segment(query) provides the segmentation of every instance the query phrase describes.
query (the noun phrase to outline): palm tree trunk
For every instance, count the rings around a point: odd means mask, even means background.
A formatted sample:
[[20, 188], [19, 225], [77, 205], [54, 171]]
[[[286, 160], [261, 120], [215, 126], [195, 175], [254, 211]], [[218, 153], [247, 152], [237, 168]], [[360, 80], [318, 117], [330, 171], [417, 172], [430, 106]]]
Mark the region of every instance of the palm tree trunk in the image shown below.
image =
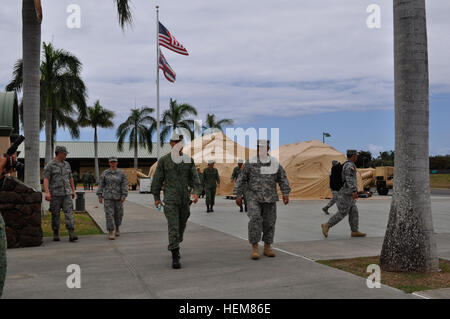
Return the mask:
[[53, 131], [52, 127], [53, 121], [52, 115], [53, 116], [53, 108], [47, 105], [45, 115], [46, 113], [45, 126], [46, 147], [45, 150], [45, 163], [46, 165], [51, 161], [52, 157], [53, 150], [52, 145], [53, 147]]
[[138, 167], [138, 143], [137, 139], [138, 137], [137, 130], [137, 126], [135, 130], [134, 148], [134, 168], [137, 169]]
[[40, 130], [40, 57], [41, 33], [41, 24], [37, 17], [36, 12], [35, 4], [33, 0], [22, 0], [22, 18], [23, 28], [22, 32], [23, 46], [23, 100], [24, 134], [26, 138], [25, 143], [25, 183], [37, 190], [41, 190], [40, 181], [39, 134]]
[[438, 261], [434, 236], [431, 209], [429, 177], [429, 147], [428, 143], [429, 125], [429, 86], [427, 40], [425, 0], [394, 0], [394, 38], [395, 60], [395, 168], [394, 191], [388, 224], [383, 244], [380, 261], [382, 269], [389, 271], [423, 272], [428, 271], [436, 271], [438, 267]]
[[94, 147], [95, 165], [95, 170], [96, 182], [98, 185], [99, 181], [99, 171], [98, 152], [98, 139], [97, 132], [97, 128], [95, 125], [94, 130]]

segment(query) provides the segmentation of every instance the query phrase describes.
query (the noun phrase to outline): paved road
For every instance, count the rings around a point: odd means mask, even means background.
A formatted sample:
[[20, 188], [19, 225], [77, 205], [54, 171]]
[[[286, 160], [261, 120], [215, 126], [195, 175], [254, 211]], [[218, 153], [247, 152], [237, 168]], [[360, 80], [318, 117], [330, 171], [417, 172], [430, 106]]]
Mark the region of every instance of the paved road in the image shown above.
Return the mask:
[[[205, 214], [203, 203], [192, 207], [192, 215], [182, 247], [182, 258], [183, 268], [179, 270], [170, 270], [170, 258], [167, 249], [167, 225], [163, 215], [151, 206], [151, 196], [131, 193], [125, 207], [126, 211], [121, 237], [114, 241], [107, 240], [106, 235], [82, 236], [78, 243], [69, 243], [66, 238], [57, 244], [46, 238], [42, 247], [8, 250], [8, 274], [4, 294], [4, 298], [337, 298], [413, 298], [417, 297], [386, 286], [379, 289], [368, 289], [364, 279], [345, 272], [316, 263], [313, 259], [331, 258], [338, 254], [347, 255], [357, 247], [376, 249], [378, 239], [374, 237], [357, 241], [348, 237], [348, 225], [342, 225], [342, 229], [333, 230], [333, 238], [326, 240], [316, 238], [315, 222], [310, 225], [305, 224], [314, 219], [321, 222], [324, 218], [317, 210], [324, 202], [293, 202], [291, 206], [280, 207], [277, 250], [277, 258], [262, 258], [257, 261], [251, 261], [249, 245], [246, 239], [246, 216], [237, 212], [231, 201], [219, 199], [216, 213], [209, 215]], [[82, 289], [68, 289], [66, 285], [66, 267], [70, 264], [79, 264], [82, 272]], [[86, 206], [103, 229], [105, 224], [102, 207], [96, 203], [94, 194], [88, 192]], [[374, 230], [379, 231], [375, 221], [385, 221], [374, 209], [372, 218], [365, 217], [367, 225], [371, 224]], [[311, 220], [301, 220], [306, 216], [311, 216]], [[443, 242], [449, 239], [442, 234]], [[298, 233], [302, 228], [307, 234]], [[235, 225], [237, 230], [230, 231]]]

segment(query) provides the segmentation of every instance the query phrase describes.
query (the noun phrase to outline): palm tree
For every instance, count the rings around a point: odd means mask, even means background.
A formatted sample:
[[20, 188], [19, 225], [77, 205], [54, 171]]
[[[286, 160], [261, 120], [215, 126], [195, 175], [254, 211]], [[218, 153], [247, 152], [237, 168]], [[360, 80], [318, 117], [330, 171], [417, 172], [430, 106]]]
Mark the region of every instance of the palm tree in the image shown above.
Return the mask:
[[425, 0], [394, 0], [394, 37], [395, 59], [395, 134], [396, 138], [395, 159], [394, 191], [388, 223], [381, 254], [380, 263], [383, 270], [390, 271], [418, 272], [435, 271], [439, 268], [432, 221], [429, 178], [429, 84], [427, 34]]
[[129, 150], [134, 149], [134, 168], [138, 169], [138, 146], [145, 147], [151, 152], [153, 147], [152, 140], [152, 136], [156, 126], [156, 121], [150, 114], [154, 112], [154, 108], [145, 107], [138, 109], [131, 109], [131, 113], [127, 120], [120, 125], [116, 131], [116, 135], [118, 139], [118, 151], [123, 151], [123, 145], [126, 138], [129, 137]]
[[110, 111], [106, 109], [101, 106], [99, 100], [97, 100], [93, 107], [88, 107], [87, 118], [82, 122], [82, 126], [86, 127], [88, 126], [94, 128], [94, 146], [95, 166], [95, 170], [96, 182], [99, 183], [99, 174], [98, 151], [98, 138], [97, 134], [98, 128], [111, 128], [115, 125], [112, 121], [115, 115], [114, 112]]
[[[25, 183], [36, 189], [41, 189], [40, 184], [40, 172], [39, 165], [40, 161], [39, 152], [39, 134], [40, 130], [39, 126], [40, 100], [40, 76], [39, 72], [40, 62], [41, 28], [41, 24], [43, 15], [40, 0], [22, 0], [22, 45], [24, 66], [23, 71], [23, 104], [26, 111], [23, 115], [25, 142]], [[119, 23], [123, 30], [127, 24], [131, 26], [132, 20], [132, 16], [130, 6], [130, 0], [115, 0], [117, 8]]]
[[40, 87], [40, 71], [39, 73], [40, 59], [41, 29], [42, 11], [39, 0], [22, 0], [22, 54], [24, 62], [23, 65], [23, 102], [25, 111], [23, 117], [23, 126], [25, 139], [25, 169], [24, 173], [25, 179], [25, 183], [37, 190], [41, 190], [40, 181], [39, 135]]
[[[59, 49], [55, 50], [51, 44], [43, 43], [44, 52], [40, 70], [41, 75], [40, 88], [41, 120], [44, 111], [46, 142], [46, 151], [45, 161], [46, 165], [53, 158], [53, 150], [54, 138], [56, 134], [56, 126], [68, 128], [73, 137], [79, 137], [79, 132], [76, 121], [69, 116], [75, 113], [75, 106], [78, 114], [78, 121], [83, 120], [86, 115], [87, 110], [86, 101], [86, 88], [84, 83], [80, 77], [81, 69], [81, 63], [75, 56], [64, 50]], [[23, 62], [20, 60], [15, 64], [13, 74], [14, 78], [6, 89], [19, 91], [22, 85], [23, 75]]]
[[185, 129], [189, 131], [191, 135], [191, 139], [195, 138], [194, 137], [194, 120], [187, 118], [192, 115], [197, 116], [197, 110], [192, 106], [186, 103], [178, 104], [176, 100], [170, 99], [169, 109], [163, 112], [161, 124], [162, 125], [161, 136], [161, 146], [171, 132], [171, 131], [175, 131], [180, 128]]
[[218, 130], [223, 132], [223, 126], [229, 126], [233, 125], [234, 121], [231, 119], [224, 119], [217, 121], [216, 122], [215, 116], [214, 114], [210, 114], [208, 113], [206, 118], [206, 122], [203, 126], [203, 130]]

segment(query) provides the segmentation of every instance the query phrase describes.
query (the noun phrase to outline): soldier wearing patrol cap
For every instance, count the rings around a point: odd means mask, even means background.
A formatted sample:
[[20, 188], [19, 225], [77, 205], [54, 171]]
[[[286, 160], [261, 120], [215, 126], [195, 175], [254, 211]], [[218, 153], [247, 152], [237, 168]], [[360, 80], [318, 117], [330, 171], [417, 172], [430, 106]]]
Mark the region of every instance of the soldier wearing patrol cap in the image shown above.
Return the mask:
[[50, 202], [50, 209], [52, 216], [53, 241], [60, 241], [59, 235], [60, 221], [60, 211], [63, 210], [65, 217], [65, 224], [69, 234], [69, 240], [72, 242], [76, 241], [78, 237], [74, 235], [73, 202], [75, 195], [74, 181], [72, 175], [70, 164], [65, 160], [68, 153], [67, 149], [63, 146], [56, 146], [55, 151], [55, 158], [46, 165], [43, 173], [44, 179], [45, 199]]
[[329, 229], [341, 221], [345, 216], [349, 215], [349, 222], [351, 230], [351, 237], [363, 237], [367, 235], [359, 231], [359, 216], [356, 204], [356, 199], [358, 198], [357, 187], [357, 171], [355, 163], [357, 160], [358, 154], [356, 150], [347, 150], [347, 161], [343, 164], [342, 173], [342, 177], [343, 185], [337, 195], [337, 202], [338, 212], [329, 219], [328, 222], [321, 225], [323, 235], [327, 238]]
[[[231, 178], [231, 182], [236, 181], [240, 174], [242, 173], [244, 161], [243, 159], [238, 159], [238, 166], [236, 166], [233, 170]], [[245, 194], [245, 189], [244, 189], [242, 197], [245, 207], [245, 212], [248, 212], [247, 206], [247, 202]], [[242, 204], [238, 207], [240, 207], [240, 212], [243, 212], [243, 206]]]
[[203, 174], [203, 179], [206, 193], [206, 197], [207, 213], [214, 212], [213, 207], [215, 203], [215, 199], [216, 191], [217, 187], [220, 186], [220, 179], [218, 171], [214, 166], [214, 160], [208, 160], [208, 167], [204, 169]]
[[151, 189], [157, 209], [162, 204], [160, 196], [161, 189], [164, 185], [164, 213], [167, 219], [168, 224], [169, 242], [168, 248], [172, 254], [172, 268], [177, 269], [181, 268], [180, 259], [180, 244], [183, 240], [184, 233], [188, 219], [190, 215], [190, 191], [192, 190], [193, 197], [192, 202], [197, 204], [200, 191], [200, 183], [193, 159], [187, 155], [182, 153], [183, 143], [183, 136], [174, 132], [170, 141], [172, 151], [159, 159], [157, 163], [157, 167], [152, 180]]
[[104, 171], [100, 179], [97, 192], [96, 193], [99, 199], [100, 204], [104, 202], [104, 207], [107, 229], [109, 233], [109, 239], [114, 240], [116, 236], [120, 236], [120, 231], [119, 227], [121, 226], [123, 217], [123, 204], [128, 194], [128, 182], [125, 173], [121, 170], [117, 168], [118, 164], [118, 158], [113, 156], [109, 158], [109, 164], [110, 168]]
[[275, 254], [271, 248], [274, 238], [276, 215], [276, 203], [279, 199], [276, 185], [279, 185], [283, 197], [283, 201], [286, 206], [289, 202], [289, 194], [291, 190], [285, 171], [276, 159], [268, 154], [269, 148], [269, 141], [260, 139], [257, 144], [257, 155], [249, 159], [244, 165], [243, 171], [239, 176], [235, 184], [233, 192], [236, 196], [236, 204], [241, 207], [243, 194], [245, 187], [247, 196], [249, 221], [248, 228], [248, 238], [252, 248], [251, 258], [255, 260], [259, 258], [258, 245], [261, 239], [264, 241], [264, 255], [275, 258]]

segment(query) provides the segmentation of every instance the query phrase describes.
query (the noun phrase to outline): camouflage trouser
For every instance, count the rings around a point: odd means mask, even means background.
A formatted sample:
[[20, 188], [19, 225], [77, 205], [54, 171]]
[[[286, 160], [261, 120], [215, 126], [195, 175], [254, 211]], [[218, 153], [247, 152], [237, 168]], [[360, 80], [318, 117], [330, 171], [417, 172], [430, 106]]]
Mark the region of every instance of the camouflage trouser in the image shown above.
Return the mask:
[[164, 208], [164, 213], [166, 217], [168, 224], [168, 233], [169, 241], [168, 250], [173, 250], [179, 248], [179, 244], [183, 241], [183, 237], [187, 222], [190, 215], [190, 207], [188, 203], [181, 204], [169, 203], [165, 203]]
[[349, 222], [351, 230], [355, 232], [358, 231], [359, 223], [359, 217], [358, 210], [356, 205], [356, 201], [353, 199], [351, 194], [338, 194], [336, 204], [337, 204], [338, 212], [329, 219], [328, 223], [329, 227], [332, 227], [341, 221], [345, 216], [349, 215]]
[[215, 203], [216, 187], [209, 187], [205, 189], [206, 191], [206, 205], [214, 205]]
[[252, 244], [259, 243], [262, 233], [262, 240], [267, 244], [272, 244], [274, 238], [276, 217], [276, 202], [270, 203], [262, 203], [252, 200], [248, 200], [248, 215], [250, 219], [248, 226], [248, 232], [249, 242]]
[[331, 191], [333, 196], [332, 197], [328, 204], [324, 207], [324, 208], [328, 210], [331, 207], [336, 203], [338, 195], [338, 192], [336, 191]]
[[60, 225], [60, 214], [61, 208], [64, 212], [65, 218], [65, 223], [67, 230], [74, 230], [73, 207], [72, 195], [67, 195], [65, 196], [52, 196], [49, 209], [52, 215], [52, 229], [54, 232], [59, 231]]
[[119, 200], [108, 199], [104, 199], [104, 208], [106, 220], [106, 226], [108, 231], [113, 231], [115, 228], [120, 226], [122, 222], [123, 216], [123, 203]]
[[7, 242], [6, 236], [5, 225], [2, 217], [0, 213], [0, 298], [1, 298], [3, 290], [5, 279], [6, 278], [7, 262], [6, 254]]

